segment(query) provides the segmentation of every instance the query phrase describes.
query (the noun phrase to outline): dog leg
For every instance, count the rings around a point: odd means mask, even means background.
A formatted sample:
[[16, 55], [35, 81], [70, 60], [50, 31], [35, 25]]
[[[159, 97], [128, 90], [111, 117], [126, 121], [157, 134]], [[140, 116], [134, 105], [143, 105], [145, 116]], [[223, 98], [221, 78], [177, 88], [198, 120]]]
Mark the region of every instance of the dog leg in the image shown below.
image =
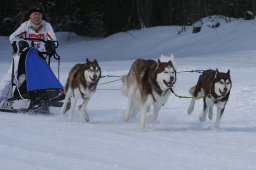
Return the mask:
[[67, 112], [67, 108], [66, 110], [67, 104], [69, 100], [72, 95], [72, 90], [69, 88], [66, 94], [63, 104], [61, 108], [61, 113], [63, 114]]
[[152, 98], [151, 97], [147, 97], [146, 101], [143, 103], [142, 103], [140, 111], [140, 129], [143, 130], [145, 129], [145, 124], [147, 111], [149, 107], [150, 107], [153, 102]]
[[199, 118], [200, 122], [204, 122], [206, 120], [206, 116], [209, 110], [209, 108], [207, 104], [206, 98], [204, 98], [204, 102], [202, 103], [204, 103], [203, 108], [203, 112], [201, 116]]
[[128, 92], [129, 88], [127, 86], [127, 77], [129, 76], [126, 75], [121, 77], [122, 82], [121, 91], [124, 96], [128, 96]]
[[134, 118], [132, 119], [136, 118], [137, 114], [138, 113], [140, 108], [139, 109], [139, 105], [138, 107], [137, 104], [134, 100], [133, 102], [132, 109], [130, 118]]
[[[189, 115], [193, 112], [195, 103], [195, 98], [192, 98], [188, 109], [187, 108], [187, 112]], [[196, 85], [192, 87], [191, 87], [189, 91], [189, 93], [193, 96], [191, 97], [196, 97], [194, 96], [197, 95], [198, 92], [196, 91], [196, 94], [195, 94], [195, 90], [196, 90], [198, 89]]]
[[162, 105], [160, 104], [162, 103], [157, 103], [159, 104], [154, 104], [154, 110], [152, 115], [148, 117], [148, 120], [151, 122], [155, 122], [157, 118]]
[[124, 119], [125, 119], [125, 122], [129, 122], [128, 121], [132, 113], [132, 109], [133, 101], [129, 98], [128, 97], [127, 111], [126, 111]]
[[217, 114], [215, 126], [217, 128], [219, 128], [220, 124], [220, 121], [224, 111], [225, 107], [225, 102], [220, 102], [218, 103], [217, 104]]
[[187, 108], [187, 112], [190, 116], [192, 112], [193, 112], [195, 104], [195, 101], [199, 99], [196, 99], [196, 97], [200, 97], [204, 95], [204, 91], [198, 84], [195, 86], [191, 87], [190, 91], [189, 89], [190, 94], [195, 98], [192, 98], [188, 109]]
[[72, 97], [71, 100], [71, 112], [69, 114], [69, 120], [72, 121], [73, 121], [73, 116], [75, 109], [76, 104], [78, 99], [77, 97]]
[[200, 118], [198, 119], [202, 122], [206, 120], [206, 117], [210, 110], [212, 111], [211, 106], [212, 108], [214, 104], [212, 99], [208, 97], [204, 97], [203, 102], [203, 112]]
[[220, 126], [220, 120], [223, 113], [224, 111], [224, 107], [223, 109], [219, 108], [217, 108], [217, 114], [215, 126], [217, 128], [221, 127]]
[[128, 94], [128, 99], [127, 108], [126, 112], [124, 116], [125, 122], [127, 122], [132, 114], [132, 111], [134, 99], [135, 91], [135, 87], [133, 86], [134, 87], [130, 87]]
[[188, 110], [187, 108], [187, 112], [189, 115], [193, 112], [195, 103], [196, 100], [193, 98], [192, 97]]
[[89, 121], [89, 117], [87, 113], [87, 106], [89, 99], [88, 98], [83, 100], [83, 104], [79, 106], [80, 111], [84, 114], [83, 115], [84, 120], [88, 122]]
[[140, 115], [141, 116], [140, 119], [140, 129], [143, 130], [145, 129], [145, 122], [146, 118], [147, 108], [146, 106], [142, 106], [141, 108]]
[[203, 111], [202, 115], [199, 117], [199, 121], [202, 122], [206, 121], [206, 117], [208, 110], [207, 106]]
[[209, 112], [208, 117], [211, 121], [213, 117], [213, 106], [210, 106], [209, 108]]

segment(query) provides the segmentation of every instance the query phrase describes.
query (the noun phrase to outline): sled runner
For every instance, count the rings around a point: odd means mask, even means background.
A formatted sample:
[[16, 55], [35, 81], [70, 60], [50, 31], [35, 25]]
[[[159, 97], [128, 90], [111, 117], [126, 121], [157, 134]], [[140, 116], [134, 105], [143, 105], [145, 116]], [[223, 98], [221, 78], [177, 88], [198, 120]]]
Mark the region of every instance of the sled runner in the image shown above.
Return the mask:
[[[13, 71], [12, 78], [12, 89], [10, 89], [10, 96], [4, 103], [0, 110], [6, 112], [49, 112], [49, 107], [62, 107], [62, 101], [65, 97], [63, 87], [53, 72], [50, 67], [50, 60], [53, 55], [55, 59], [59, 59], [59, 56], [57, 55], [55, 50], [58, 46], [57, 42], [50, 42], [55, 45], [52, 46], [52, 53], [50, 54], [46, 52], [41, 53], [35, 48], [33, 46], [22, 52], [20, 52], [20, 58], [17, 73]], [[38, 40], [49, 43], [41, 39]], [[46, 53], [46, 58], [42, 55]]]

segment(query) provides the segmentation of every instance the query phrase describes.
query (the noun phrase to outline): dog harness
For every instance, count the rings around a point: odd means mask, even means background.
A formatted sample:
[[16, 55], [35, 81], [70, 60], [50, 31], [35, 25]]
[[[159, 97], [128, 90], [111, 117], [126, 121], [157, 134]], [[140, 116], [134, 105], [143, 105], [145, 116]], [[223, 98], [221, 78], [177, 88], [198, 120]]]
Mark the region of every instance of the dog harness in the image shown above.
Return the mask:
[[[93, 83], [89, 85], [89, 87], [84, 86], [86, 90], [86, 88], [87, 88], [93, 92], [95, 91], [97, 83]], [[84, 93], [82, 92], [80, 87], [79, 86], [79, 91], [83, 99], [88, 99]], [[74, 90], [73, 92], [73, 97], [74, 95]]]
[[[153, 94], [152, 89], [150, 92], [152, 96], [154, 103], [156, 102], [156, 99], [154, 95]], [[168, 90], [169, 89], [165, 90], [162, 96], [165, 96]], [[161, 93], [160, 92], [160, 94], [161, 94]]]
[[214, 98], [212, 94], [209, 94], [208, 97], [212, 99], [212, 100], [215, 104], [219, 101], [220, 101], [225, 97], [226, 97], [226, 95], [224, 96], [220, 96], [216, 98], [215, 96]]

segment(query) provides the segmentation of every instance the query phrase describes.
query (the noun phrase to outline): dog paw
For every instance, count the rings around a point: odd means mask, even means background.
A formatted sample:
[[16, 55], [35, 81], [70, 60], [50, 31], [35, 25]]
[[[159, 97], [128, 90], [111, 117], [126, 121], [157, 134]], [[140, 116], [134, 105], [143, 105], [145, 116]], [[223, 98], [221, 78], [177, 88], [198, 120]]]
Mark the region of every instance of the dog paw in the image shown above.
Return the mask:
[[140, 125], [140, 130], [141, 132], [146, 131], [145, 127], [145, 123], [144, 125]]
[[189, 107], [187, 111], [188, 115], [191, 115], [192, 111], [193, 113], [194, 108], [193, 107]]
[[215, 130], [216, 129], [220, 129], [220, 123], [217, 123], [217, 121], [214, 125]]
[[86, 108], [81, 107], [84, 105], [79, 105], [78, 108], [80, 112], [86, 112]]
[[208, 117], [211, 121], [213, 117], [213, 114], [211, 113], [209, 113]]
[[128, 122], [130, 115], [131, 114], [125, 113], [124, 117], [124, 121], [127, 122]]
[[150, 122], [155, 122], [157, 118], [155, 115], [151, 115], [147, 117], [147, 121]]
[[69, 117], [68, 121], [71, 122], [73, 121], [73, 116], [68, 115], [70, 116]]
[[200, 123], [201, 122], [207, 121], [206, 120], [205, 116], [201, 116], [199, 119]]
[[62, 114], [65, 114], [66, 109], [62, 107], [61, 110], [60, 110]]
[[84, 112], [83, 117], [86, 122], [89, 122], [90, 121], [89, 117], [87, 113], [85, 113]]

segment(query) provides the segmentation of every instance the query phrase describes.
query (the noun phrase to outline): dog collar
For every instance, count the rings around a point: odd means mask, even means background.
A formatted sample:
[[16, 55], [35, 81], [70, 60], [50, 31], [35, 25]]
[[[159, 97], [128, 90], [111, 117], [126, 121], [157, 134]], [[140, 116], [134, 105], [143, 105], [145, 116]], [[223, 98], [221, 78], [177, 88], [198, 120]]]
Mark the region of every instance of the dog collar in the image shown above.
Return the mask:
[[227, 96], [212, 97], [214, 96], [211, 94], [209, 94], [208, 97], [212, 99], [214, 103], [218, 103], [216, 102], [220, 101], [225, 97]]
[[[152, 91], [151, 92], [151, 93], [154, 103], [156, 102], [156, 99]], [[160, 94], [161, 96], [165, 96], [167, 93], [169, 89], [166, 90], [161, 92], [164, 92], [163, 93], [163, 95], [161, 95], [161, 93]]]

